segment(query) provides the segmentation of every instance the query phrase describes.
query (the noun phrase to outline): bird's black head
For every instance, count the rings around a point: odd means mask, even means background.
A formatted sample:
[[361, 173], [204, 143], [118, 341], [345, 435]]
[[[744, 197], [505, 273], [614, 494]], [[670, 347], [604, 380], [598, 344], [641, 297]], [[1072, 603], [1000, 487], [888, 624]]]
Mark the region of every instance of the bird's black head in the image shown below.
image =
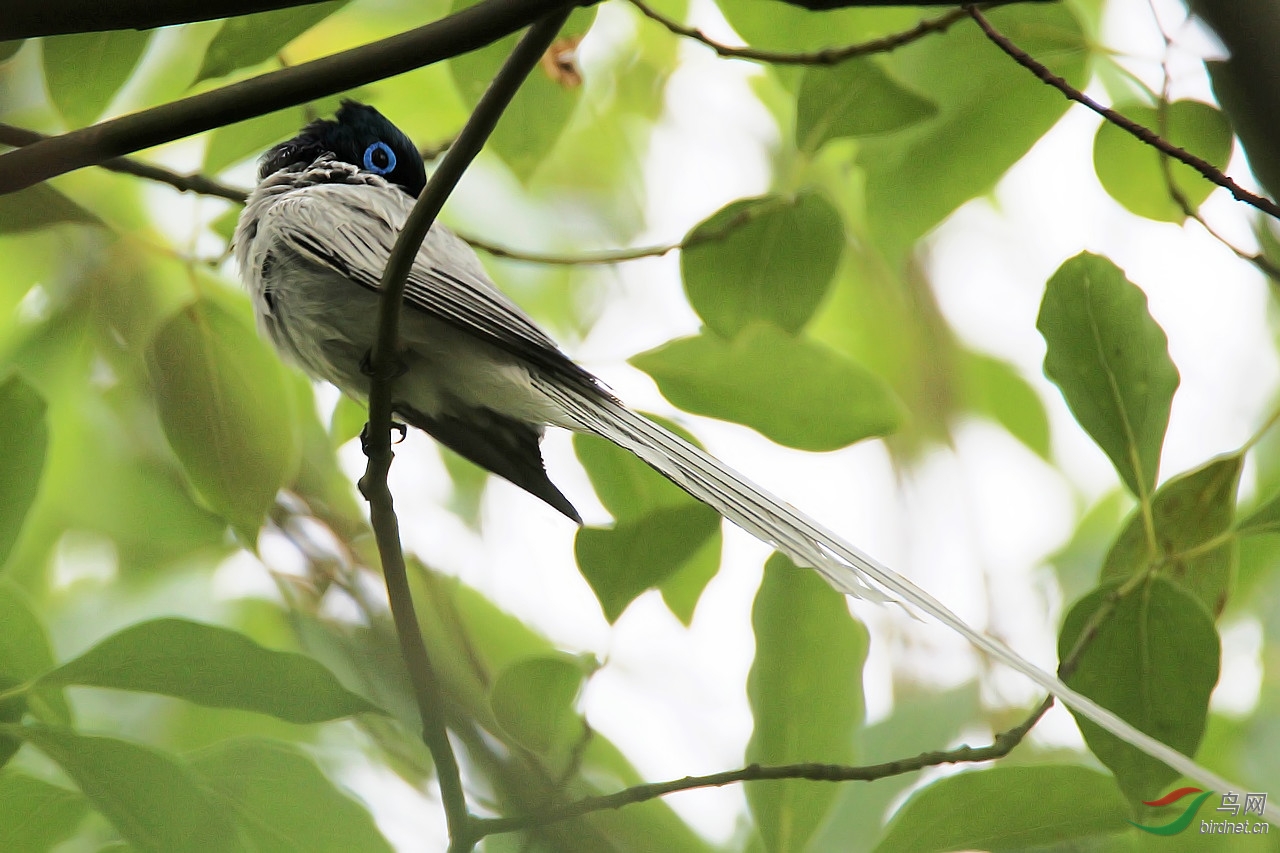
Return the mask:
[[319, 119], [311, 122], [296, 137], [273, 148], [262, 159], [259, 170], [259, 180], [292, 165], [309, 165], [321, 154], [328, 153], [365, 171], [381, 175], [416, 198], [425, 186], [425, 169], [421, 156], [409, 138], [374, 108], [351, 100], [344, 100], [334, 120]]

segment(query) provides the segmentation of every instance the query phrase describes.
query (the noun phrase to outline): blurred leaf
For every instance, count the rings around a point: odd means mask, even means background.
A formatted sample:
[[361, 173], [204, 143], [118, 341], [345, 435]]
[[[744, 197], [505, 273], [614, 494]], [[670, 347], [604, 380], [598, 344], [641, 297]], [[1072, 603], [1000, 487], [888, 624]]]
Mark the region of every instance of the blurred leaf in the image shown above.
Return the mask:
[[166, 437], [195, 488], [210, 505], [252, 541], [279, 488], [289, 480], [298, 465], [298, 432], [280, 362], [248, 325], [209, 299], [201, 299], [180, 311], [160, 329], [148, 351], [147, 360], [155, 390], [155, 399]]
[[[1209, 700], [1219, 674], [1220, 645], [1212, 618], [1198, 601], [1163, 577], [1150, 577], [1140, 587], [1117, 599], [1109, 614], [1105, 612], [1119, 585], [1114, 583], [1099, 587], [1074, 605], [1064, 620], [1058, 646], [1060, 660], [1067, 660], [1086, 627], [1097, 629], [1079, 657], [1077, 666], [1065, 679], [1067, 684], [1110, 710], [1140, 730], [1188, 756], [1194, 756], [1203, 735]], [[1076, 721], [1090, 749], [1114, 774], [1121, 789], [1133, 801], [1153, 800], [1179, 773], [1076, 714]]]
[[579, 528], [575, 540], [575, 554], [580, 571], [594, 592], [607, 619], [613, 624], [633, 600], [647, 590], [663, 583], [698, 555], [704, 545], [720, 528], [720, 516], [713, 510], [701, 504], [669, 508], [659, 508], [635, 521], [620, 521], [612, 528]]
[[874, 135], [894, 131], [932, 117], [938, 110], [933, 102], [896, 82], [876, 61], [864, 58], [847, 61], [833, 66], [812, 66], [806, 69], [798, 95], [795, 137], [796, 145], [803, 152], [813, 154], [829, 139]]
[[451, 482], [452, 489], [447, 507], [456, 515], [471, 526], [476, 528], [479, 524], [481, 504], [489, 478], [488, 471], [440, 444], [438, 450]]
[[1048, 344], [1044, 367], [1046, 376], [1059, 386], [1075, 418], [1109, 457], [1128, 488], [1144, 501], [1154, 488], [1173, 395], [1179, 384], [1179, 373], [1169, 357], [1165, 333], [1148, 312], [1145, 292], [1125, 278], [1124, 273], [1105, 257], [1082, 253], [1065, 262], [1049, 280], [1036, 324]]
[[1273, 533], [1280, 533], [1280, 493], [1273, 495], [1260, 505], [1237, 525], [1237, 532], [1242, 536], [1252, 536]]
[[964, 386], [967, 405], [974, 411], [989, 418], [999, 424], [1029, 449], [1045, 460], [1049, 459], [1051, 449], [1048, 417], [1043, 403], [1038, 394], [1013, 366], [1003, 360], [968, 350], [963, 355]]
[[27, 41], [19, 38], [15, 40], [0, 41], [0, 62], [3, 62], [13, 57], [22, 47]]
[[102, 115], [116, 93], [129, 78], [147, 46], [152, 31], [116, 30], [107, 32], [85, 32], [43, 38], [42, 44], [45, 79], [51, 100], [72, 128], [88, 125]]
[[1066, 765], [1002, 766], [947, 776], [915, 792], [897, 812], [875, 850], [879, 853], [898, 851], [921, 853], [970, 849], [997, 850], [1030, 849], [1128, 830], [1129, 810], [1110, 777], [1085, 767]]
[[[847, 764], [854, 762], [854, 733], [865, 714], [862, 674], [870, 638], [864, 626], [850, 615], [846, 597], [832, 590], [816, 573], [798, 568], [783, 555], [775, 553], [767, 562], [751, 615], [757, 650], [746, 684], [755, 725], [746, 751], [746, 762], [774, 765], [808, 762]], [[838, 796], [837, 786], [817, 785], [804, 779], [746, 783], [747, 800], [766, 851], [802, 851]]]
[[[544, 65], [533, 70], [507, 108], [487, 144], [507, 165], [522, 183], [528, 182], [563, 133], [581, 98], [582, 85], [556, 80]], [[474, 107], [517, 42], [520, 34], [514, 33], [484, 47], [449, 59], [449, 67], [463, 101], [470, 109]], [[592, 25], [597, 10], [592, 7], [575, 9], [560, 32], [561, 41], [579, 39]], [[467, 2], [455, 2], [452, 12], [472, 5]]]
[[564, 655], [531, 657], [511, 664], [500, 673], [491, 690], [490, 699], [495, 717], [505, 732], [523, 747], [543, 755], [556, 751], [567, 751], [584, 736], [585, 727], [575, 708], [587, 674], [581, 664]]
[[88, 811], [88, 805], [82, 796], [75, 792], [20, 773], [8, 771], [0, 773], [0, 849], [10, 853], [46, 853], [73, 834]]
[[[8, 581], [0, 579], [0, 677], [8, 680], [10, 686], [26, 683], [53, 670], [56, 664], [45, 627], [22, 592]], [[56, 687], [34, 689], [30, 695], [30, 709], [35, 716], [47, 722], [66, 724], [70, 722], [70, 711], [61, 690]]]
[[93, 807], [106, 817], [129, 843], [139, 850], [154, 853], [208, 853], [213, 850], [239, 850], [230, 816], [179, 758], [141, 745], [105, 737], [84, 736], [67, 730], [28, 726], [15, 732], [59, 765], [76, 784]]
[[230, 208], [211, 222], [209, 228], [216, 234], [229, 246], [233, 240], [235, 231], [237, 227], [242, 208], [237, 205]]
[[42, 183], [14, 193], [0, 195], [0, 233], [13, 233], [29, 231], [60, 223], [103, 224], [98, 217], [47, 184]]
[[210, 43], [195, 82], [223, 76], [239, 69], [255, 65], [274, 57], [291, 41], [345, 5], [346, 0], [335, 0], [313, 5], [280, 9], [229, 18], [223, 21], [221, 29]]
[[840, 215], [820, 193], [803, 193], [792, 203], [777, 197], [746, 199], [733, 202], [696, 226], [684, 240], [690, 246], [681, 252], [681, 270], [689, 303], [711, 329], [724, 338], [731, 338], [755, 321], [766, 320], [793, 334], [801, 330], [817, 308], [832, 281], [846, 241]]
[[0, 457], [0, 567], [4, 566], [39, 490], [49, 440], [46, 403], [37, 390], [19, 376], [15, 375], [0, 382], [0, 445], [4, 450]]
[[[991, 190], [1006, 171], [1038, 141], [1067, 110], [1069, 102], [1001, 53], [976, 27], [961, 25], [894, 51], [883, 59], [883, 67], [895, 80], [938, 105], [936, 116], [892, 134], [860, 140], [857, 159], [866, 169], [866, 214], [878, 247], [889, 258], [899, 258], [919, 238], [968, 200]], [[999, 31], [1077, 88], [1086, 84], [1088, 48], [1080, 25], [1068, 6], [1057, 4], [1026, 4], [989, 10], [988, 18]]]
[[220, 743], [191, 756], [190, 764], [234, 817], [248, 849], [283, 853], [391, 853], [392, 848], [379, 831], [368, 811], [336, 787], [310, 758], [284, 743], [258, 738], [245, 738]]
[[306, 111], [300, 107], [293, 107], [220, 127], [209, 134], [202, 171], [208, 174], [218, 174], [228, 167], [261, 155], [272, 145], [292, 137], [306, 122]]
[[885, 382], [848, 358], [816, 342], [793, 337], [769, 324], [754, 324], [728, 342], [707, 334], [678, 339], [633, 357], [630, 362], [654, 378], [665, 397], [685, 411], [741, 423], [786, 446], [813, 451], [835, 450], [871, 436], [894, 433], [902, 421], [902, 407]]
[[1199, 599], [1202, 605], [1213, 615], [1220, 614], [1225, 606], [1237, 561], [1237, 542], [1233, 536], [1208, 549], [1230, 529], [1234, 516], [1237, 489], [1243, 459], [1238, 454], [1217, 458], [1194, 470], [1180, 474], [1161, 485], [1152, 498], [1151, 511], [1158, 553], [1152, 553], [1140, 507], [1132, 513], [1107, 555], [1101, 574], [1101, 581], [1123, 580], [1156, 567], [1159, 572]]
[[[1113, 198], [1134, 214], [1161, 221], [1182, 223], [1187, 217], [1170, 192], [1161, 153], [1111, 122], [1105, 120], [1099, 127], [1093, 146], [1094, 168], [1102, 185]], [[1145, 105], [1128, 105], [1119, 109], [1125, 116], [1159, 134], [1174, 145], [1209, 162], [1220, 169], [1225, 169], [1230, 158], [1233, 137], [1230, 122], [1214, 105], [1185, 100], [1167, 104], [1163, 130], [1156, 109]], [[1194, 212], [1216, 187], [1191, 167], [1169, 159], [1168, 169], [1174, 185]]]
[[330, 671], [309, 656], [266, 649], [239, 633], [215, 626], [178, 619], [159, 619], [133, 625], [107, 638], [77, 658], [66, 663], [40, 680], [42, 685], [83, 685], [162, 694], [213, 707], [237, 708], [267, 714], [295, 723], [314, 723], [379, 709], [341, 686]]
[[1107, 493], [1085, 512], [1078, 522], [1070, 540], [1056, 552], [1048, 557], [1048, 563], [1054, 568], [1064, 601], [1074, 601], [1096, 586], [1100, 567], [1115, 541], [1119, 529], [1133, 503], [1127, 492], [1117, 487]]

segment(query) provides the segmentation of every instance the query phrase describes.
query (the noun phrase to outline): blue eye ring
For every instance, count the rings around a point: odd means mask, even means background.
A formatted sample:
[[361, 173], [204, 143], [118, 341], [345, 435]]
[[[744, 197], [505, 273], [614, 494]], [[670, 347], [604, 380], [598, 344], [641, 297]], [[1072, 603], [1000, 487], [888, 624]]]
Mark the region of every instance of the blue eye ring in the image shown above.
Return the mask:
[[[378, 141], [369, 145], [366, 149], [363, 156], [363, 164], [366, 170], [381, 175], [390, 174], [396, 167], [396, 156], [390, 147], [383, 142]], [[375, 160], [380, 155], [380, 159], [384, 161], [382, 165], [377, 165]]]

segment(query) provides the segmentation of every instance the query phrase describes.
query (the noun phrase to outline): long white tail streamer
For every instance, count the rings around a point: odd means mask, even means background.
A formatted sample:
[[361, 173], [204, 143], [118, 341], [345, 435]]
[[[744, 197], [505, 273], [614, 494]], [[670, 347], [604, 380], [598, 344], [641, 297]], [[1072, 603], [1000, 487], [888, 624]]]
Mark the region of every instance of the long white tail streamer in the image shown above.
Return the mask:
[[[537, 387], [563, 409], [576, 428], [599, 435], [636, 455], [692, 496], [705, 503], [745, 531], [780, 550], [798, 564], [818, 571], [832, 587], [847, 595], [881, 602], [892, 601], [912, 605], [958, 633], [979, 649], [1023, 675], [1102, 728], [1209, 789], [1221, 792], [1246, 791], [1136, 728], [995, 639], [969, 625], [930, 594], [699, 449], [615, 401], [546, 380], [535, 380]], [[1262, 817], [1280, 827], [1280, 807], [1267, 803]]]

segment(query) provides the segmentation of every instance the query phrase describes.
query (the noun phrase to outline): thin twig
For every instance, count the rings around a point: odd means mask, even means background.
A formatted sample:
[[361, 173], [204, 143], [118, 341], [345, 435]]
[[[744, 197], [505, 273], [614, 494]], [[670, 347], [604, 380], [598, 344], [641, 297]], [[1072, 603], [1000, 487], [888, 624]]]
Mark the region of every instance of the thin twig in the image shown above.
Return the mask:
[[1129, 133], [1144, 143], [1193, 168], [1209, 181], [1229, 191], [1234, 198], [1280, 220], [1280, 206], [1270, 199], [1247, 191], [1212, 164], [1172, 144], [1151, 130], [1135, 122], [1113, 109], [1103, 106], [1053, 73], [995, 29], [975, 5], [967, 5], [963, 8], [976, 22], [990, 41], [1043, 82], [1056, 89], [1069, 99], [1083, 105]]
[[1053, 697], [1047, 697], [1025, 720], [1009, 730], [999, 733], [988, 746], [976, 748], [965, 745], [952, 750], [923, 753], [914, 757], [866, 766], [853, 766], [810, 763], [776, 766], [751, 765], [731, 771], [634, 786], [613, 794], [586, 798], [542, 813], [516, 817], [475, 820], [473, 827], [485, 835], [525, 830], [604, 810], [615, 809], [682, 791], [744, 782], [787, 779], [804, 779], [823, 782], [870, 781], [917, 771], [928, 767], [946, 764], [983, 762], [1003, 758], [1018, 745], [1053, 704]]
[[734, 47], [715, 41], [699, 29], [682, 24], [664, 15], [641, 0], [629, 0], [642, 14], [660, 24], [674, 34], [694, 40], [710, 48], [722, 57], [743, 59], [774, 64], [797, 65], [833, 65], [858, 57], [890, 51], [911, 43], [929, 34], [943, 32], [968, 15], [964, 9], [956, 9], [936, 18], [923, 20], [916, 26], [908, 30], [862, 43], [840, 47], [834, 47], [806, 53], [788, 53], [769, 51], [748, 47]]
[[563, 7], [533, 25], [521, 39], [492, 82], [410, 213], [392, 250], [380, 282], [378, 325], [369, 358], [369, 421], [366, 428], [367, 469], [359, 485], [368, 502], [396, 628], [423, 721], [423, 737], [435, 761], [451, 842], [450, 850], [471, 850], [471, 821], [456, 759], [447, 735], [444, 700], [430, 662], [413, 604], [394, 506], [387, 479], [391, 462], [392, 388], [400, 372], [398, 327], [407, 277], [421, 245], [442, 206], [472, 160], [477, 155], [519, 87], [551, 43], [570, 12]]
[[[0, 195], [20, 190], [61, 174], [140, 150], [334, 94], [413, 70], [482, 47], [560, 8], [564, 0], [484, 0], [425, 26], [369, 44], [288, 68], [275, 70], [246, 80], [70, 132], [0, 155]], [[587, 6], [595, 0], [577, 0]]]

